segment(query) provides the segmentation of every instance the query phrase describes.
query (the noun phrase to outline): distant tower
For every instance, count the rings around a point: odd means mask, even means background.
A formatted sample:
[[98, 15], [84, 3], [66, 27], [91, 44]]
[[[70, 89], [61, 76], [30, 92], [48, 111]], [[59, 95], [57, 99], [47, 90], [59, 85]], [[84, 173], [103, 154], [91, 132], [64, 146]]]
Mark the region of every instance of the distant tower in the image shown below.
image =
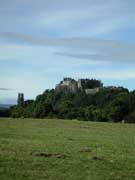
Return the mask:
[[79, 79], [78, 82], [78, 89], [82, 90], [82, 79]]
[[18, 101], [18, 106], [23, 106], [24, 102], [24, 94], [22, 93], [18, 93], [18, 99], [17, 103]]

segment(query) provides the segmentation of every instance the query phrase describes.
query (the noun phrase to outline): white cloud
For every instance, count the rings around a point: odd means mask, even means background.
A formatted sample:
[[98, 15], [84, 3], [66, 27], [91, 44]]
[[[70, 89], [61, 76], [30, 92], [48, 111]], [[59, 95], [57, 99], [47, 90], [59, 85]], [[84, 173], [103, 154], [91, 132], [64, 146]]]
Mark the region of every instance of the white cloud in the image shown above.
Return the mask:
[[36, 32], [44, 34], [52, 34], [58, 31], [60, 37], [69, 36], [67, 37], [76, 36], [87, 36], [91, 37], [113, 32], [113, 31], [121, 29], [124, 27], [130, 26], [134, 27], [134, 23], [133, 23], [135, 15], [133, 6], [135, 5], [134, 1], [130, 0], [128, 2], [128, 4], [126, 0], [107, 0], [109, 1], [103, 0], [88, 0], [84, 2], [81, 0], [68, 1], [66, 0], [44, 0], [34, 1], [30, 0], [26, 1], [18, 1], [14, 0], [10, 2], [7, 0], [0, 2], [1, 7], [0, 16], [1, 29], [8, 30], [9, 28], [15, 31], [25, 31], [27, 30], [33, 32], [36, 30]]
[[17, 45], [13, 44], [0, 44], [0, 61], [3, 60], [1, 61], [6, 60], [13, 60], [17, 58], [18, 57], [24, 57], [27, 49], [27, 53], [31, 48], [30, 46]]
[[[89, 77], [94, 77], [102, 79], [111, 79], [116, 80], [135, 79], [135, 74], [133, 69], [135, 62], [135, 44], [127, 43], [129, 39], [133, 42], [135, 42], [134, 33], [135, 26], [134, 23], [135, 13], [134, 9], [135, 5], [135, 0], [88, 0], [84, 1], [80, 0], [31, 0], [24, 0], [20, 1], [16, 0], [0, 0], [0, 23], [1, 29], [0, 38], [0, 60], [1, 70], [0, 79], [1, 87], [10, 88], [15, 88], [17, 92], [4, 92], [3, 97], [11, 96], [16, 97], [18, 91], [23, 91], [26, 95], [26, 97], [33, 97], [45, 89], [54, 87], [56, 81], [66, 75], [78, 78]], [[121, 62], [120, 70], [116, 70], [117, 62]], [[130, 68], [125, 68], [124, 61]], [[119, 37], [120, 35], [123, 42], [119, 42]], [[5, 33], [10, 29], [11, 33]], [[111, 41], [106, 39], [113, 39]]]
[[[71, 37], [72, 36], [84, 36], [95, 37], [100, 35], [104, 35], [106, 33], [112, 33], [112, 32], [123, 28], [129, 26], [134, 26], [132, 22], [133, 18], [135, 15], [134, 11], [132, 7], [132, 2], [131, 0], [128, 4], [124, 1], [119, 0], [115, 1], [116, 0], [107, 1], [103, 1], [99, 0], [101, 1], [88, 1], [85, 3], [78, 2], [74, 7], [72, 2], [69, 3], [71, 7], [64, 7], [60, 9], [59, 8], [54, 10], [55, 9], [48, 11], [43, 11], [37, 16], [36, 17], [34, 23], [35, 21], [36, 26], [38, 26], [42, 29], [47, 29], [45, 30], [51, 31], [55, 30], [60, 32], [62, 37], [65, 36]], [[78, 4], [80, 4], [83, 6], [78, 6]]]
[[77, 77], [92, 78], [90, 77], [94, 78], [92, 77], [97, 78], [103, 80], [103, 79], [112, 80], [124, 80], [135, 79], [135, 74], [134, 70], [129, 69], [127, 70], [103, 70], [99, 69], [98, 71], [96, 70], [88, 72], [74, 73], [74, 76]]
[[[65, 53], [65, 54], [66, 55], [70, 57], [72, 56], [74, 57], [94, 60], [111, 61], [131, 62], [134, 62], [135, 60], [135, 53], [134, 48], [135, 50], [135, 44], [131, 43], [126, 43], [114, 41], [106, 40], [95, 39], [74, 37], [75, 38], [57, 38], [53, 39], [47, 38], [40, 38], [26, 35], [22, 34], [10, 33], [2, 33], [0, 34], [11, 39], [16, 40], [22, 41], [29, 44], [34, 45], [45, 47], [53, 46], [54, 47], [60, 47], [70, 49], [79, 49], [79, 53], [75, 54], [71, 53]], [[86, 53], [81, 55], [81, 51], [84, 51], [82, 50], [93, 51], [94, 53], [95, 54], [90, 54]], [[60, 53], [58, 54], [64, 55], [64, 54], [64, 53]]]

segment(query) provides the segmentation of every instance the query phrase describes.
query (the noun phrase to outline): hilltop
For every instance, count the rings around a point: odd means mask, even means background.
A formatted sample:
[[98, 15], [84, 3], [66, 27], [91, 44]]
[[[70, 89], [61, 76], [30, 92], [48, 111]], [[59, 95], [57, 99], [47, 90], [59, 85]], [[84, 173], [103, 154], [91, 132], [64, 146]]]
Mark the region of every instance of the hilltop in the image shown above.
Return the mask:
[[10, 116], [13, 117], [36, 118], [48, 118], [71, 119], [75, 119], [87, 121], [91, 121], [114, 122], [122, 122], [135, 123], [135, 91], [129, 92], [127, 88], [121, 87], [116, 87], [112, 86], [108, 87], [104, 87], [102, 82], [98, 80], [94, 79], [82, 79], [77, 81], [71, 78], [65, 78], [58, 84], [57, 84], [55, 89], [46, 90], [41, 94], [37, 96], [35, 100], [30, 100], [24, 101], [24, 93], [19, 93], [18, 98], [18, 105], [10, 108]]
[[103, 85], [101, 81], [100, 80], [92, 79], [80, 79], [76, 81], [75, 79], [71, 78], [64, 78], [58, 85], [57, 83], [55, 90], [58, 92], [70, 92], [75, 93], [79, 91], [83, 91], [87, 94], [94, 94], [99, 91], [99, 89], [103, 87]]

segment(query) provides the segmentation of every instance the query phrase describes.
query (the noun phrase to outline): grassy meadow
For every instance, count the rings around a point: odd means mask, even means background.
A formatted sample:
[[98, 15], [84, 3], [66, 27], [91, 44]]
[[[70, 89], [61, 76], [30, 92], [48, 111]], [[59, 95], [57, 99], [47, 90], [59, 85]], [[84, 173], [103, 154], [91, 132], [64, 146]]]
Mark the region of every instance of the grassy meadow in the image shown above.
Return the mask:
[[[135, 125], [131, 124], [116, 124], [110, 123], [88, 122], [73, 120], [60, 120], [38, 119], [1, 119], [0, 120], [0, 180], [116, 180], [135, 180]], [[44, 153], [52, 154], [52, 156], [46, 157]], [[63, 156], [59, 157], [55, 156], [56, 152]]]

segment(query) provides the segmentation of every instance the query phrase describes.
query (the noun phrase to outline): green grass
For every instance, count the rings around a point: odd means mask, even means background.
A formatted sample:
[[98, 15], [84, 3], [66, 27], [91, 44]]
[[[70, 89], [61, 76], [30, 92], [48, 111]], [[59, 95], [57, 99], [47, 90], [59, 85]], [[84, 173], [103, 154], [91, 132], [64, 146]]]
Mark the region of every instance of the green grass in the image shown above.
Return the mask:
[[[116, 180], [135, 180], [135, 125], [123, 124], [102, 123], [64, 120], [17, 119], [0, 119], [0, 180]], [[37, 157], [30, 154], [33, 152], [61, 153], [66, 155], [66, 158], [59, 159], [53, 157], [49, 158], [43, 157]], [[80, 150], [84, 149], [89, 148], [91, 152], [80, 152]], [[96, 155], [97, 159], [93, 159]]]

